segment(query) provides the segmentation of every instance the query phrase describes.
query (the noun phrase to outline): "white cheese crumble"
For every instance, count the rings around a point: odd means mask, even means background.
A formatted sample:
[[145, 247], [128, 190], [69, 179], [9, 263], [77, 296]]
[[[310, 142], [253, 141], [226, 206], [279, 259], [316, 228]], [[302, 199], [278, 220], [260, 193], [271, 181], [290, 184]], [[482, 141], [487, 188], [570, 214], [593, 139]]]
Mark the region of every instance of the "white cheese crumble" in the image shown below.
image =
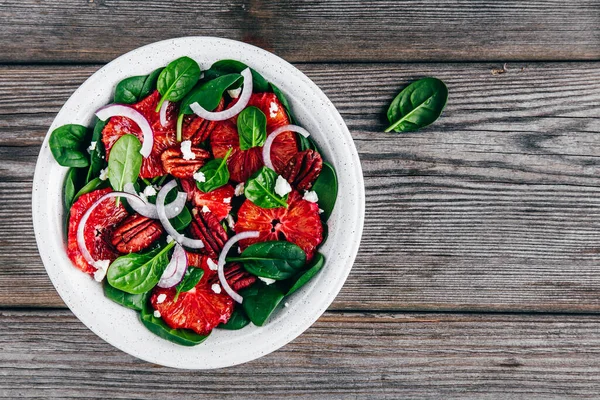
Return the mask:
[[90, 145], [87, 149], [88, 153], [90, 153], [96, 149], [97, 143], [96, 141], [92, 141]]
[[208, 265], [210, 270], [216, 271], [218, 268], [218, 264], [214, 262], [211, 258], [210, 258], [207, 259], [207, 263]]
[[289, 307], [289, 303], [287, 302], [285, 302], [284, 305], [284, 307], [287, 307], [285, 308]]
[[220, 294], [222, 290], [220, 285], [216, 283], [211, 286], [212, 291], [217, 294]]
[[324, 213], [324, 210], [319, 208], [318, 211], [319, 215], [320, 214]]
[[229, 95], [232, 99], [235, 99], [239, 97], [241, 93], [242, 89], [242, 87], [240, 87], [236, 89], [231, 89], [227, 91]]
[[274, 279], [262, 277], [257, 277], [267, 285], [270, 285], [277, 281]]
[[167, 243], [170, 243], [174, 241], [174, 239], [171, 235], [167, 235], [166, 239]]
[[194, 160], [196, 157], [194, 153], [192, 152], [191, 148], [191, 144], [192, 144], [190, 140], [184, 140], [186, 141], [182, 141], [180, 147], [182, 155], [184, 160]]
[[108, 167], [103, 169], [102, 169], [99, 176], [100, 180], [105, 181], [108, 177]]
[[154, 196], [158, 193], [157, 192], [155, 188], [153, 186], [149, 185], [148, 187], [147, 185], [143, 192], [143, 195], [147, 197]]
[[157, 310], [156, 309], [153, 313], [154, 317], [159, 318], [161, 317], [161, 313]]
[[161, 294], [157, 296], [157, 304], [162, 304], [166, 299], [166, 294], [162, 293]]
[[97, 269], [94, 273], [94, 277], [95, 281], [100, 282], [103, 280], [106, 274], [106, 270], [102, 269]]
[[231, 214], [228, 214], [226, 218], [226, 220], [227, 224], [232, 231], [235, 231], [235, 222]]
[[210, 209], [205, 205], [203, 205], [202, 210], [203, 214], [204, 213], [210, 212]]
[[203, 172], [199, 171], [197, 171], [197, 172], [193, 174], [193, 178], [198, 182], [205, 182], [206, 180], [206, 178]]
[[304, 194], [303, 199], [313, 203], [317, 203], [318, 201], [318, 196], [316, 192], [314, 191], [306, 191]]
[[270, 105], [269, 109], [269, 113], [271, 118], [275, 118], [277, 116], [277, 112], [279, 111], [278, 105], [274, 102], [271, 102]]
[[244, 194], [244, 182], [240, 182], [235, 188], [235, 193], [234, 191], [235, 196], [239, 196], [243, 194]]
[[239, 247], [237, 247], [237, 250], [238, 254], [241, 254], [242, 252], [241, 248]]
[[278, 175], [275, 185], [275, 193], [280, 196], [282, 197], [291, 192], [292, 190], [291, 186], [290, 185], [285, 178], [284, 178], [280, 175]]
[[231, 197], [227, 197], [229, 198], [224, 198], [223, 201], [225, 204], [230, 204], [231, 202]]

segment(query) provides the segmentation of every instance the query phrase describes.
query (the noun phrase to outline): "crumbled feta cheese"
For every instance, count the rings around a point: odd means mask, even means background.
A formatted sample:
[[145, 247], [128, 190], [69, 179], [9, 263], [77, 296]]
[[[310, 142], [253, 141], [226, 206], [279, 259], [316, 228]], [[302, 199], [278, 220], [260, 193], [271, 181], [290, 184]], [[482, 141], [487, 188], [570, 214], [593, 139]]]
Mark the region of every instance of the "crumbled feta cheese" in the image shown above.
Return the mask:
[[171, 235], [167, 235], [166, 239], [167, 243], [170, 243], [174, 241], [174, 239]]
[[102, 282], [106, 274], [106, 270], [99, 268], [94, 273], [94, 279], [98, 282]]
[[270, 285], [277, 281], [274, 279], [262, 277], [257, 277], [267, 285]]
[[192, 152], [191, 148], [191, 144], [192, 144], [190, 140], [184, 140], [186, 141], [182, 141], [180, 147], [182, 155], [184, 160], [194, 160], [196, 157], [194, 153]]
[[108, 167], [103, 169], [102, 169], [99, 176], [100, 180], [105, 181], [108, 177]]
[[285, 302], [284, 305], [284, 307], [287, 307], [285, 308], [289, 307], [289, 303], [287, 302]]
[[90, 153], [96, 149], [97, 143], [96, 141], [92, 141], [90, 145], [87, 149], [88, 153]]
[[203, 214], [204, 213], [210, 212], [210, 209], [205, 205], [203, 205], [202, 210]]
[[244, 182], [241, 182], [236, 186], [234, 194], [236, 195], [234, 196], [239, 196], [243, 194], [244, 194]]
[[147, 185], [143, 192], [143, 195], [147, 197], [154, 196], [158, 193], [157, 192], [155, 188], [153, 186], [149, 185], [148, 187]]
[[241, 248], [238, 246], [237, 249], [238, 254], [241, 254], [242, 252]]
[[197, 172], [193, 174], [193, 178], [198, 182], [205, 182], [206, 180], [206, 178], [203, 172], [199, 171], [197, 171]]
[[324, 210], [319, 208], [318, 211], [319, 215], [320, 214], [324, 213]]
[[235, 231], [235, 222], [231, 214], [228, 214], [226, 218], [226, 220], [227, 224], [231, 230]]
[[231, 197], [226, 197], [228, 198], [224, 198], [223, 201], [226, 204], [230, 204], [231, 202]]
[[94, 262], [94, 267], [98, 268], [96, 269], [101, 269], [105, 271], [107, 270], [110, 264], [110, 260], [98, 260]]
[[157, 310], [156, 309], [153, 313], [154, 317], [159, 318], [161, 317], [161, 313]]
[[166, 294], [162, 293], [161, 294], [157, 296], [157, 304], [162, 304], [166, 299]]
[[207, 261], [207, 265], [208, 265], [210, 270], [216, 271], [218, 268], [218, 264], [214, 262], [211, 258], [208, 258]]
[[280, 175], [278, 175], [275, 185], [275, 193], [280, 196], [283, 197], [292, 191], [292, 189], [290, 185], [285, 178], [284, 178]]
[[216, 283], [211, 286], [212, 291], [217, 294], [220, 294], [222, 290], [220, 285]]
[[303, 199], [313, 203], [317, 203], [318, 201], [318, 196], [316, 192], [314, 191], [306, 191], [304, 194]]
[[270, 105], [269, 109], [269, 113], [271, 118], [275, 118], [277, 116], [277, 112], [279, 111], [278, 105], [274, 102], [271, 102]]
[[227, 91], [229, 95], [232, 99], [235, 99], [239, 97], [241, 93], [242, 89], [240, 86], [239, 88], [235, 89], [231, 89]]

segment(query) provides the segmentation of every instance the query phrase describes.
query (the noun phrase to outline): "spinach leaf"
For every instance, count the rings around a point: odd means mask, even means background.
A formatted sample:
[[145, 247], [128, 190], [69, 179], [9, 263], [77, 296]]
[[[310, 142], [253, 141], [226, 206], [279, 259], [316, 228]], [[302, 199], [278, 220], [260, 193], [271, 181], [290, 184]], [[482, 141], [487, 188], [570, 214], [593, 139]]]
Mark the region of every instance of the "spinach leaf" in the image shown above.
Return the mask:
[[265, 114], [258, 108], [253, 106], [249, 106], [242, 111], [238, 116], [237, 121], [237, 125], [239, 137], [240, 150], [247, 150], [251, 148], [263, 146], [266, 140], [267, 135], [266, 128], [267, 120]]
[[261, 277], [278, 280], [282, 280], [295, 276], [298, 271], [304, 267], [306, 260], [306, 254], [300, 247], [293, 243], [285, 241], [267, 241], [253, 244], [246, 248], [239, 257], [231, 258], [226, 259], [229, 262], [241, 262], [246, 270], [252, 274]]
[[184, 229], [188, 227], [192, 220], [192, 216], [188, 208], [184, 207], [180, 213], [180, 214], [173, 218], [169, 220], [174, 229], [181, 233]]
[[204, 269], [200, 268], [193, 267], [189, 266], [182, 280], [176, 287], [176, 293], [173, 301], [177, 301], [178, 297], [181, 292], [185, 292], [189, 291], [195, 287], [200, 281], [204, 274]]
[[262, 282], [258, 282], [253, 285], [239, 292], [243, 299], [242, 306], [250, 320], [257, 326], [263, 326], [266, 321], [284, 297], [284, 295], [278, 288], [273, 285], [267, 285]]
[[157, 85], [158, 90], [162, 97], [158, 103], [155, 111], [158, 112], [165, 100], [172, 101], [178, 101], [184, 98], [185, 96], [194, 86], [198, 82], [201, 72], [200, 68], [196, 61], [186, 56], [174, 60], [163, 69], [158, 78]]
[[207, 193], [225, 185], [229, 181], [230, 175], [227, 165], [227, 160], [233, 150], [230, 148], [227, 152], [224, 158], [212, 160], [203, 166], [199, 171], [203, 173], [205, 178], [205, 182], [197, 182], [197, 186], [202, 192]]
[[239, 73], [234, 73], [221, 76], [204, 83], [198, 85], [184, 97], [180, 106], [180, 114], [193, 114], [190, 105], [196, 102], [205, 109], [212, 112], [218, 105], [225, 91], [233, 85], [241, 81], [242, 77]]
[[336, 203], [338, 188], [336, 172], [332, 165], [327, 162], [323, 162], [323, 167], [321, 173], [313, 185], [312, 190], [316, 192], [318, 196], [318, 202], [319, 206], [323, 211], [321, 217], [325, 222], [330, 216]]
[[68, 124], [57, 128], [51, 133], [49, 140], [49, 147], [55, 159], [61, 166], [79, 168], [86, 168], [89, 164], [89, 160], [86, 148], [87, 148], [86, 135], [87, 137], [87, 129], [84, 125]]
[[218, 325], [218, 328], [229, 330], [238, 330], [243, 328], [249, 324], [250, 320], [242, 308], [238, 306], [236, 306], [230, 318], [227, 323]]
[[164, 68], [159, 68], [147, 75], [139, 76], [133, 76], [125, 79], [118, 83], [115, 90], [114, 102], [124, 104], [132, 104], [141, 100], [150, 94], [156, 87], [157, 81], [160, 74]]
[[90, 165], [87, 174], [86, 180], [86, 184], [99, 175], [101, 171], [105, 164], [105, 160], [104, 158], [105, 152], [104, 145], [102, 141], [102, 131], [106, 125], [107, 121], [98, 120], [94, 128], [91, 141], [96, 143], [95, 148], [90, 153]]
[[162, 248], [158, 248], [144, 254], [136, 253], [131, 253], [120, 257], [110, 264], [107, 274], [108, 283], [115, 288], [131, 294], [139, 294], [147, 292], [155, 286], [159, 281], [169, 261], [168, 252], [175, 245], [174, 241]]
[[162, 338], [177, 344], [187, 346], [194, 346], [199, 344], [206, 340], [209, 335], [200, 335], [191, 330], [183, 329], [172, 329], [160, 318], [154, 318], [152, 306], [146, 305], [141, 311], [140, 318], [145, 327], [153, 333]]
[[263, 167], [253, 175], [246, 183], [244, 193], [245, 197], [258, 206], [264, 208], [271, 208], [288, 207], [287, 201], [288, 194], [283, 197], [276, 194], [274, 190], [277, 177], [277, 173], [267, 167]]
[[[223, 75], [233, 73], [239, 73], [246, 69], [247, 65], [239, 61], [233, 60], [220, 60], [213, 64], [205, 73], [204, 78], [210, 80]], [[263, 76], [251, 68], [251, 72], [253, 77], [253, 92], [269, 92], [269, 83]]]
[[413, 82], [400, 92], [392, 102], [388, 110], [387, 115], [390, 125], [385, 131], [406, 132], [415, 131], [432, 123], [439, 118], [446, 104], [448, 96], [448, 90], [445, 84], [439, 79], [428, 77]]
[[103, 284], [103, 290], [105, 297], [121, 305], [134, 310], [141, 311], [145, 306], [149, 297], [150, 292], [143, 293], [139, 294], [130, 294], [115, 288], [111, 286], [108, 282], [104, 281]]
[[108, 162], [108, 177], [113, 189], [117, 191], [122, 191], [125, 184], [130, 183], [134, 183], [137, 179], [139, 175], [142, 163], [142, 157], [140, 150], [142, 146], [139, 140], [136, 136], [127, 133], [117, 140], [111, 149]]
[[64, 192], [63, 190], [64, 195], [63, 200], [65, 209], [68, 213], [76, 197], [77, 178], [78, 170], [74, 168], [70, 168], [66, 176], [64, 186]]
[[303, 286], [309, 281], [321, 270], [324, 265], [325, 260], [323, 255], [319, 253], [316, 253], [307, 270], [301, 273], [297, 278], [295, 282], [291, 288], [287, 291], [287, 295], [292, 294]]
[[108, 181], [104, 181], [99, 178], [94, 178], [94, 179], [90, 181], [78, 191], [75, 195], [73, 199], [73, 202], [77, 200], [79, 197], [83, 195], [91, 192], [98, 189], [102, 189], [106, 187], [108, 187]]
[[291, 111], [291, 107], [287, 98], [284, 94], [277, 86], [272, 83], [268, 83], [272, 91], [283, 106], [290, 120], [290, 123], [294, 124], [296, 122], [294, 117]]

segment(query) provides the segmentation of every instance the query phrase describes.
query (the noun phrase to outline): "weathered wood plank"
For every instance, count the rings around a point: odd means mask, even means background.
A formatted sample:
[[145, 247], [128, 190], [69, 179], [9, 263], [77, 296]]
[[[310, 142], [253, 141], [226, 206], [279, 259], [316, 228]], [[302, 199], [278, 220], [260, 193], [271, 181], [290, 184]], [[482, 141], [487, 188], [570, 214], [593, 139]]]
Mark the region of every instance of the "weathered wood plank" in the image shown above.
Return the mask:
[[[600, 66], [593, 63], [530, 64], [522, 73], [518, 65], [509, 65], [509, 73], [491, 76], [489, 64], [322, 65], [299, 66], [325, 90], [347, 121], [360, 153], [366, 178], [367, 216], [361, 249], [351, 276], [331, 308], [336, 309], [406, 310], [464, 310], [600, 312], [600, 274], [597, 267], [600, 255], [600, 183], [597, 164], [600, 156], [600, 108]], [[0, 149], [0, 286], [0, 306], [63, 306], [43, 270], [35, 249], [30, 214], [30, 188], [36, 154], [47, 126], [65, 99], [96, 67], [41, 67], [0, 67]], [[422, 132], [409, 134], [383, 134], [382, 114], [397, 89], [412, 78], [435, 74], [449, 83], [451, 98], [442, 120]], [[13, 76], [36, 79], [14, 82]]]
[[327, 313], [310, 329], [283, 349], [245, 365], [207, 372], [177, 371], [137, 360], [103, 342], [67, 311], [35, 312], [0, 311], [0, 398], [144, 398], [163, 399], [172, 398], [175, 390], [178, 399], [209, 399], [225, 397], [249, 399], [393, 399], [413, 397], [477, 399], [514, 398], [594, 398], [600, 389], [600, 316], [449, 315], [437, 314], [349, 314]]
[[417, 1], [362, 1], [328, 1], [318, 0], [296, 1], [231, 0], [226, 2], [213, 2], [208, 0], [163, 2], [155, 0], [146, 1], [102, 0], [78, 1], [3, 0], [0, 5], [0, 62], [106, 62], [125, 52], [145, 44], [171, 37], [198, 35], [227, 37], [255, 44], [293, 61], [351, 61], [530, 60], [599, 59], [600, 49], [598, 19], [600, 12], [597, 2], [590, 0], [559, 1], [552, 0], [485, 2], [471, 0]]

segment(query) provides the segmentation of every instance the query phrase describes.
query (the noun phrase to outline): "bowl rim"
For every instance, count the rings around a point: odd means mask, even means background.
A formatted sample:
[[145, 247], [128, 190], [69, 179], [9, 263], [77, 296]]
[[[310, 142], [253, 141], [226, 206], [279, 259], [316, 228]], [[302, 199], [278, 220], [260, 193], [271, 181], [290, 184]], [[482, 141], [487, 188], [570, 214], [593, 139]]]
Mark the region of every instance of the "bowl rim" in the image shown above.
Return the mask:
[[[326, 310], [340, 291], [349, 274], [358, 251], [364, 223], [365, 203], [364, 183], [360, 161], [351, 135], [339, 112], [317, 85], [294, 66], [277, 56], [265, 50], [249, 44], [229, 39], [204, 36], [188, 36], [159, 41], [135, 49], [116, 58], [98, 70], [82, 83], [62, 106], [51, 125], [44, 139], [36, 164], [32, 193], [32, 209], [34, 230], [38, 249], [47, 273], [60, 296], [76, 317], [98, 336], [110, 344], [129, 354], [146, 361], [175, 368], [198, 369], [207, 369], [227, 367], [254, 360], [280, 348], [300, 335], [314, 323]], [[309, 317], [297, 323], [265, 345], [258, 346], [247, 354], [226, 357], [222, 359], [216, 357], [206, 364], [201, 364], [190, 362], [179, 362], [175, 356], [173, 361], [166, 360], [165, 355], [176, 350], [171, 347], [163, 351], [152, 349], [148, 352], [133, 350], [126, 344], [120, 341], [103, 325], [94, 320], [94, 311], [87, 309], [84, 301], [75, 297], [70, 291], [73, 287], [63, 270], [66, 252], [59, 261], [53, 250], [47, 246], [48, 237], [47, 226], [52, 216], [46, 212], [56, 210], [56, 204], [47, 205], [45, 193], [51, 188], [46, 167], [50, 152], [48, 148], [48, 138], [53, 129], [67, 122], [56, 123], [65, 118], [68, 107], [82, 97], [98, 78], [109, 73], [125, 60], [136, 59], [148, 59], [148, 54], [167, 45], [184, 47], [192, 43], [196, 45], [226, 47], [249, 55], [256, 52], [256, 56], [267, 59], [283, 71], [289, 72], [307, 88], [317, 101], [325, 106], [329, 117], [333, 120], [343, 139], [349, 158], [343, 160], [345, 165], [350, 164], [350, 174], [355, 181], [356, 192], [352, 193], [353, 229], [348, 239], [348, 245], [344, 250], [346, 264], [344, 269], [340, 269], [318, 306], [312, 306], [313, 310]], [[336, 209], [342, 201], [339, 189]], [[339, 166], [330, 159], [339, 175]], [[63, 251], [65, 247], [63, 235], [59, 235], [62, 243]], [[51, 182], [55, 184], [57, 180], [63, 181], [59, 176]], [[71, 269], [82, 275], [80, 271], [69, 265]], [[131, 71], [127, 76], [132, 76], [136, 73]], [[207, 340], [204, 345], [209, 345], [211, 340]], [[162, 338], [154, 337], [168, 344]], [[58, 192], [62, 193], [62, 183]], [[270, 334], [279, 332], [271, 330]]]

